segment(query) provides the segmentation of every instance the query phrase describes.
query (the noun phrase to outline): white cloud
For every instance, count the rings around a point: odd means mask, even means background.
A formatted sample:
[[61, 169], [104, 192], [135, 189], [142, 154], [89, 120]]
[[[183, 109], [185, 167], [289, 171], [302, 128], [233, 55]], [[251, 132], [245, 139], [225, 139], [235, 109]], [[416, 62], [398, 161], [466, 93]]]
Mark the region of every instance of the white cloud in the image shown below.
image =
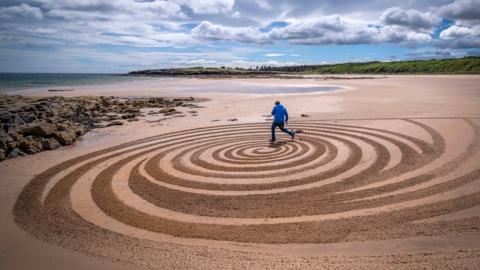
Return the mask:
[[270, 31], [269, 36], [273, 39], [285, 39], [298, 40], [312, 38], [317, 38], [325, 36], [326, 33], [331, 32], [343, 32], [345, 29], [345, 22], [337, 15], [332, 16], [325, 16], [317, 19], [301, 20], [292, 20], [288, 21], [288, 26], [280, 28], [275, 28]]
[[276, 57], [285, 56], [285, 54], [281, 53], [268, 53], [263, 55], [266, 57]]
[[0, 8], [0, 19], [15, 19], [19, 18], [26, 19], [34, 19], [39, 20], [43, 19], [43, 14], [40, 8], [36, 7], [33, 7], [27, 4], [23, 3], [17, 6], [3, 7]]
[[440, 34], [440, 38], [445, 39], [456, 39], [466, 37], [474, 34], [474, 32], [472, 29], [455, 25], [443, 30]]
[[317, 45], [332, 44], [342, 45], [351, 44], [370, 44], [390, 42], [399, 43], [423, 43], [431, 41], [430, 35], [404, 27], [395, 25], [391, 26], [372, 25], [363, 21], [345, 19], [337, 15], [334, 16], [326, 16], [318, 19], [314, 19], [299, 21], [300, 20], [291, 21], [286, 27], [273, 29], [269, 34], [270, 39], [285, 39], [295, 44]]
[[425, 29], [430, 30], [434, 28], [441, 22], [441, 18], [431, 13], [423, 13], [413, 9], [408, 10], [404, 10], [400, 8], [395, 7], [385, 10], [380, 19], [384, 24], [389, 25], [396, 25], [405, 26], [414, 29]]
[[228, 27], [212, 23], [208, 21], [204, 21], [201, 23], [191, 31], [194, 36], [200, 39], [205, 40], [220, 40], [235, 41], [251, 43], [267, 43], [271, 42], [268, 38], [266, 34], [262, 33], [257, 29], [252, 27]]

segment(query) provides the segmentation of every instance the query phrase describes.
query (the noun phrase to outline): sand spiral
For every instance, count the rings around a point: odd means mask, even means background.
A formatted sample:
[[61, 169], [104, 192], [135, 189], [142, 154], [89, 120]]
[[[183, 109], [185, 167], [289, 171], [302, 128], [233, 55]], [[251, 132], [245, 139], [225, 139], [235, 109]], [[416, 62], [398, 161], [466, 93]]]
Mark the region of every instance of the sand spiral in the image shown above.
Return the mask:
[[[120, 257], [115, 250], [124, 250], [133, 244], [145, 248], [155, 244], [155, 235], [180, 239], [199, 239], [270, 244], [292, 243], [303, 244], [345, 243], [355, 241], [379, 241], [428, 236], [443, 236], [452, 233], [479, 232], [480, 218], [469, 209], [480, 209], [479, 131], [475, 122], [468, 119], [362, 119], [346, 121], [308, 121], [294, 123], [294, 128], [306, 130], [296, 141], [283, 138], [275, 145], [268, 145], [269, 127], [264, 123], [209, 127], [166, 134], [132, 142], [71, 159], [54, 166], [36, 177], [28, 184], [18, 198], [14, 211], [17, 223], [24, 229], [41, 238], [71, 248], [95, 254], [103, 254], [105, 247], [109, 246], [109, 256]], [[458, 135], [447, 134], [442, 126], [456, 125], [462, 136], [463, 143], [458, 143]], [[403, 128], [381, 128], [377, 126], [400, 126]]]

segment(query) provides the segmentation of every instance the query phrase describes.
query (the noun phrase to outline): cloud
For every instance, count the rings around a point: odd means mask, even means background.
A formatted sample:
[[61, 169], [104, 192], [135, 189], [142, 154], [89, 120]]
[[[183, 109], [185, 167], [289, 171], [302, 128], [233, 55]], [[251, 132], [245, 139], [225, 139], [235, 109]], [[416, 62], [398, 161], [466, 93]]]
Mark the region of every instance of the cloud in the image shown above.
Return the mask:
[[327, 32], [335, 32], [339, 31], [343, 32], [345, 28], [345, 22], [337, 15], [332, 16], [327, 16], [316, 19], [302, 20], [290, 20], [287, 26], [280, 28], [274, 28], [269, 32], [269, 36], [273, 39], [301, 39], [316, 38], [324, 36]]
[[448, 28], [441, 32], [439, 36], [440, 36], [441, 39], [456, 39], [465, 37], [470, 36], [474, 34], [474, 32], [472, 29], [455, 25]]
[[321, 18], [299, 21], [290, 21], [288, 25], [282, 28], [274, 28], [269, 33], [269, 37], [274, 40], [283, 39], [287, 40], [294, 44], [317, 45], [322, 45], [335, 44], [339, 45], [360, 44], [372, 44], [393, 42], [396, 43], [406, 43], [410, 42], [417, 43], [423, 43], [431, 41], [430, 35], [403, 27], [394, 25], [390, 26], [374, 25], [361, 21], [344, 19], [337, 15], [332, 16], [326, 16]]
[[345, 19], [336, 14], [315, 19], [301, 20], [289, 20], [287, 25], [279, 28], [275, 27], [266, 32], [262, 32], [258, 29], [251, 27], [229, 27], [204, 21], [192, 30], [192, 34], [197, 38], [204, 40], [215, 41], [232, 41], [263, 44], [266, 43], [271, 43], [278, 40], [286, 40], [293, 44], [314, 45], [324, 45], [335, 44], [339, 45], [362, 44], [395, 43], [426, 43], [431, 41], [431, 36], [423, 31], [415, 31], [409, 28], [395, 25], [389, 26], [380, 26], [371, 25], [365, 22]]
[[[144, 19], [149, 18], [163, 19], [174, 18], [185, 18], [185, 14], [181, 11], [181, 6], [174, 2], [161, 0], [147, 1], [123, 0], [117, 0], [113, 1], [105, 0], [65, 0], [61, 1], [47, 0], [36, 0], [40, 1], [44, 8], [49, 9], [49, 14], [52, 16], [62, 17], [65, 19], [72, 19], [85, 18], [99, 16], [109, 16], [112, 14], [127, 14]], [[63, 16], [62, 14], [72, 14], [75, 16], [69, 17]]]
[[250, 43], [271, 43], [266, 34], [262, 33], [257, 29], [252, 27], [228, 27], [212, 23], [208, 21], [204, 21], [201, 23], [191, 31], [192, 35], [202, 40], [208, 40], [212, 41], [219, 40], [234, 41]]
[[429, 13], [423, 13], [413, 9], [405, 10], [400, 8], [394, 7], [385, 10], [380, 19], [384, 24], [389, 25], [398, 25], [407, 27], [413, 29], [423, 29], [430, 30], [434, 28], [441, 22], [441, 18], [433, 14]]
[[268, 57], [276, 57], [285, 56], [285, 54], [281, 53], [266, 53], [268, 54], [264, 54], [263, 56]]
[[412, 51], [407, 54], [408, 58], [417, 59], [433, 59], [446, 58], [450, 58], [455, 57], [455, 55], [451, 50], [447, 49], [421, 48], [423, 49], [417, 49]]
[[193, 10], [194, 13], [201, 14], [213, 14], [228, 13], [233, 9], [235, 2], [234, 0], [176, 0], [176, 2], [185, 6]]
[[439, 14], [448, 17], [452, 19], [471, 20], [480, 20], [480, 0], [456, 0], [452, 3], [447, 5], [442, 6], [437, 10]]
[[0, 19], [10, 19], [8, 20], [21, 18], [24, 19], [34, 19], [39, 20], [43, 19], [43, 14], [40, 8], [36, 7], [33, 7], [27, 4], [23, 3], [17, 6], [1, 7], [0, 10]]
[[480, 48], [480, 39], [476, 38], [462, 38], [464, 39], [443, 40], [439, 40], [434, 43], [435, 47], [440, 48], [461, 49], [476, 49]]

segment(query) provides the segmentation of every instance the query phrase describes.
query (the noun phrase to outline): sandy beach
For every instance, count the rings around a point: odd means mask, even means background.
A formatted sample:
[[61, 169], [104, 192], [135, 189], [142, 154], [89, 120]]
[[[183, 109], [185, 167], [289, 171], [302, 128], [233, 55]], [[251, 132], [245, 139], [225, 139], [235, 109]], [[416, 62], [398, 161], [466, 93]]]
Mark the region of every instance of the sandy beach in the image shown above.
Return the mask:
[[[181, 109], [188, 115], [160, 121], [158, 115], [149, 115], [139, 121], [90, 131], [72, 145], [53, 150], [0, 162], [0, 269], [368, 269], [480, 269], [480, 75], [403, 75], [353, 80], [323, 80], [321, 76], [304, 79], [236, 79], [224, 80], [179, 78], [174, 80], [77, 87], [69, 92], [50, 92], [46, 89], [24, 90], [16, 94], [39, 96], [135, 96], [192, 97], [204, 99], [196, 117], [187, 114], [188, 108]], [[288, 108], [291, 119], [287, 128], [305, 131], [293, 141], [282, 133], [277, 144], [269, 145], [270, 113], [275, 100], [280, 100]], [[292, 87], [310, 89], [305, 93], [271, 93], [271, 89]], [[244, 89], [270, 89], [261, 94], [254, 94]], [[312, 91], [316, 88], [334, 87], [325, 92]]]

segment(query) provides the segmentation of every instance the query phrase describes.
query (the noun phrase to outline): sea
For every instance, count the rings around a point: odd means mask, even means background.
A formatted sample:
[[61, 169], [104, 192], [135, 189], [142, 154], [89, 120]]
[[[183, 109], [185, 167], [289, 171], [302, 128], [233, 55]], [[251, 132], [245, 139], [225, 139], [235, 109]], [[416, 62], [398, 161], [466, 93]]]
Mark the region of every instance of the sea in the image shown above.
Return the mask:
[[0, 92], [10, 92], [18, 90], [41, 88], [62, 89], [67, 86], [70, 87], [90, 85], [106, 84], [132, 81], [145, 80], [149, 79], [147, 77], [135, 76], [125, 76], [118, 74], [97, 74], [63, 73], [0, 73]]
[[[155, 84], [162, 85], [162, 81], [166, 82], [174, 80], [178, 78], [138, 76], [127, 76], [119, 74], [97, 74], [63, 73], [0, 73], [0, 94], [15, 94], [16, 91], [36, 89], [63, 90], [73, 90], [77, 87], [81, 86], [113, 84], [132, 82], [141, 84], [155, 81]], [[331, 92], [340, 89], [339, 87], [325, 86], [302, 86], [300, 85], [296, 86], [289, 83], [287, 79], [285, 85], [280, 84], [270, 85], [261, 85], [254, 83], [246, 83], [238, 82], [234, 80], [228, 81], [219, 80], [212, 84], [206, 85], [201, 81], [197, 84], [189, 84], [189, 86], [179, 86], [175, 87], [178, 92], [184, 91], [194, 93], [210, 92], [225, 93], [266, 94], [291, 94], [321, 92]]]

